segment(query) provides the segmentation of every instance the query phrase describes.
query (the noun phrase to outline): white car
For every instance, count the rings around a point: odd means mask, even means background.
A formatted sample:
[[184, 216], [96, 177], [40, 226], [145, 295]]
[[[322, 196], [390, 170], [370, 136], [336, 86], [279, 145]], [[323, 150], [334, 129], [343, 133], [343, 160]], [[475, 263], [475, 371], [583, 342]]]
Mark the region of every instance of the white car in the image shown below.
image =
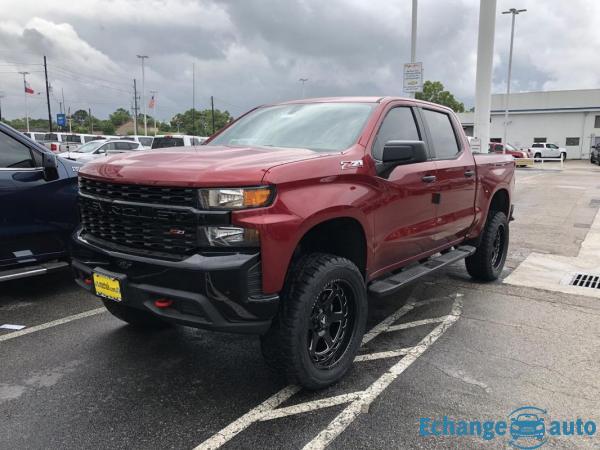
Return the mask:
[[186, 146], [193, 146], [200, 145], [209, 138], [206, 137], [187, 135], [175, 134], [173, 135], [159, 135], [155, 136], [151, 148], [154, 149], [174, 147]]
[[97, 158], [123, 152], [146, 150], [140, 143], [126, 140], [95, 140], [82, 145], [72, 151], [61, 153], [60, 156], [65, 158], [83, 163], [93, 160]]
[[153, 136], [135, 135], [131, 135], [129, 136], [122, 136], [118, 139], [132, 141], [140, 143], [143, 147], [147, 149], [151, 149], [154, 138]]
[[559, 147], [554, 144], [550, 143], [535, 143], [528, 149], [528, 153], [535, 159], [542, 158], [560, 158], [566, 161], [567, 155], [567, 151], [565, 148]]
[[59, 147], [60, 152], [65, 152], [72, 151], [76, 149], [80, 146], [88, 142], [106, 139], [107, 137], [103, 135], [85, 134], [67, 134], [62, 136], [62, 142]]
[[34, 141], [39, 142], [43, 141], [46, 133], [42, 132], [23, 132], [23, 134], [29, 138]]

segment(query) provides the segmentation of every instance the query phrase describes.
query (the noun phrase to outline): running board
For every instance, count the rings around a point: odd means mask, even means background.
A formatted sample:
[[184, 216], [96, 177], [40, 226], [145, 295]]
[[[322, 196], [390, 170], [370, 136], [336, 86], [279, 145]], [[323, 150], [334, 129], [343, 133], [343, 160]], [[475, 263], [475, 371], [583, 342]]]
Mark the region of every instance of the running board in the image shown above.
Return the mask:
[[15, 269], [0, 271], [0, 282], [34, 276], [43, 275], [56, 270], [69, 266], [69, 263], [64, 261], [58, 261], [23, 267]]
[[448, 252], [427, 260], [423, 263], [415, 266], [410, 267], [400, 272], [393, 274], [386, 278], [376, 280], [371, 283], [368, 288], [369, 293], [379, 297], [387, 296], [396, 292], [406, 285], [422, 277], [432, 273], [446, 266], [463, 259], [475, 253], [476, 247], [464, 245]]

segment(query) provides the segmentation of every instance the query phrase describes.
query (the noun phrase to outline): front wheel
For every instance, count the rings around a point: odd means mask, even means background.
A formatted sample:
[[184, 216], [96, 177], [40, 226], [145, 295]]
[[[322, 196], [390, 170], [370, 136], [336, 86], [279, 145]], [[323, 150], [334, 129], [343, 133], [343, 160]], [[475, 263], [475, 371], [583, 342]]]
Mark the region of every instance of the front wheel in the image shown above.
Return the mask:
[[359, 348], [366, 327], [367, 309], [367, 297], [364, 279], [357, 267], [347, 259], [327, 254], [315, 253], [303, 257], [294, 266], [281, 300], [282, 304], [279, 317], [270, 333], [262, 339], [263, 353], [272, 367], [283, 369], [289, 380], [311, 390], [322, 389], [340, 380], [350, 368]]
[[474, 254], [466, 258], [465, 262], [468, 273], [475, 279], [483, 281], [493, 281], [497, 279], [501, 273], [505, 263], [509, 242], [509, 226], [507, 217], [503, 212], [493, 211], [489, 215], [478, 247]]
[[567, 154], [563, 152], [560, 157], [562, 161], [566, 161], [567, 157]]
[[541, 153], [535, 153], [534, 158], [536, 160], [537, 160], [541, 159], [542, 155], [541, 157]]

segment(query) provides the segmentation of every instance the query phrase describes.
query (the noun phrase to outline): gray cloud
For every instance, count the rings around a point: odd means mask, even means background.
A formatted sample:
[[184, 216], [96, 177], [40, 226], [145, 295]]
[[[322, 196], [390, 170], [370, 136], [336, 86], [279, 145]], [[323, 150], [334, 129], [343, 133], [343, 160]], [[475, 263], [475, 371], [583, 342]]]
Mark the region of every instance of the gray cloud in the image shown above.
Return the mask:
[[[200, 0], [81, 0], [65, 8], [32, 0], [10, 1], [1, 8], [5, 12], [0, 22], [0, 91], [4, 91], [3, 110], [6, 117], [24, 116], [22, 81], [16, 70], [29, 70], [32, 88], [42, 90], [43, 80], [39, 65], [10, 65], [15, 62], [40, 64], [43, 53], [48, 56], [51, 82], [54, 88], [53, 107], [56, 111], [61, 89], [71, 110], [90, 107], [101, 117], [121, 106], [130, 107], [132, 77], [141, 78], [137, 53], [149, 54], [145, 88], [158, 90], [158, 117], [165, 118], [192, 106], [192, 63], [196, 68], [197, 108], [207, 107], [210, 95], [215, 95], [217, 107], [230, 110], [235, 116], [257, 104], [300, 97], [299, 77], [307, 77], [306, 92], [310, 96], [353, 95], [402, 95], [402, 65], [409, 59], [410, 21], [410, 2], [382, 0], [288, 0]], [[512, 6], [525, 7], [530, 11], [518, 17], [513, 76], [513, 90], [596, 88], [600, 83], [600, 72], [593, 69], [593, 59], [600, 49], [600, 34], [594, 21], [600, 14], [600, 3], [581, 0], [570, 1], [568, 9], [558, 0], [544, 2], [499, 0], [495, 49], [494, 90], [502, 92], [505, 86], [510, 19], [499, 12]], [[473, 104], [479, 2], [475, 0], [420, 0], [419, 5], [418, 59], [423, 61], [426, 79], [441, 80], [462, 102]], [[43, 117], [45, 109], [42, 95], [30, 99], [32, 117]]]

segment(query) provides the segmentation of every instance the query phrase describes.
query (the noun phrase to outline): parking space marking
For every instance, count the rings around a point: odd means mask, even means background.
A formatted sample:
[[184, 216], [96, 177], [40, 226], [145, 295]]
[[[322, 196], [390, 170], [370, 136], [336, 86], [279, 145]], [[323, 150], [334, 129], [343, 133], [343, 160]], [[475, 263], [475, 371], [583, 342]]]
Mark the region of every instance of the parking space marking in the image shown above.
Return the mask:
[[211, 450], [219, 448], [254, 423], [304, 413], [342, 404], [350, 403], [338, 416], [304, 448], [311, 449], [324, 448], [340, 434], [360, 413], [366, 411], [371, 402], [384, 390], [459, 318], [462, 308], [462, 294], [458, 293], [453, 296], [430, 299], [422, 302], [412, 299], [365, 334], [362, 341], [363, 345], [389, 329], [400, 318], [415, 308], [454, 298], [452, 310], [448, 315], [441, 318], [429, 319], [434, 321], [427, 323], [441, 323], [419, 342], [416, 346], [408, 348], [362, 355], [354, 359], [358, 362], [379, 359], [404, 356], [400, 361], [392, 366], [388, 371], [365, 390], [307, 402], [278, 409], [279, 406], [301, 390], [299, 386], [290, 384], [197, 446], [194, 450]]
[[310, 442], [304, 448], [304, 450], [315, 450], [324, 449], [346, 429], [362, 412], [366, 412], [373, 401], [403, 372], [423, 354], [444, 332], [458, 320], [462, 311], [462, 300], [457, 296], [451, 312], [444, 320], [441, 324], [421, 340], [421, 342], [411, 349], [408, 354], [392, 367], [362, 393], [358, 400], [354, 401], [332, 420], [328, 426], [323, 430]]
[[447, 315], [442, 317], [425, 319], [391, 326], [385, 332], [393, 332], [406, 329], [425, 325], [434, 323], [438, 323], [442, 322], [447, 319]]
[[80, 319], [96, 315], [108, 311], [103, 307], [77, 314], [42, 324], [18, 331], [10, 333], [4, 335], [0, 335], [0, 342], [2, 342], [43, 330], [67, 323]]

